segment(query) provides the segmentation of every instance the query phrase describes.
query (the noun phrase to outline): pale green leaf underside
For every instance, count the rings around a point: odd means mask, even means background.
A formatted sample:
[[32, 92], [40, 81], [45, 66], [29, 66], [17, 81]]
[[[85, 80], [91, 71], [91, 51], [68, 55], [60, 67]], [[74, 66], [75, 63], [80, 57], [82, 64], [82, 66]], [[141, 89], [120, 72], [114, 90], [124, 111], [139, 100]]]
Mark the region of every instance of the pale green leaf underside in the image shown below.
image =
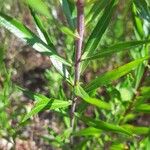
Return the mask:
[[61, 64], [67, 65], [70, 66], [70, 64], [64, 59], [59, 56], [56, 51], [47, 45], [31, 31], [25, 26], [16, 20], [11, 17], [4, 15], [6, 14], [0, 13], [0, 25], [4, 26], [6, 28], [15, 35], [21, 40], [26, 43], [30, 45], [37, 51], [50, 56], [50, 58], [56, 61], [61, 62]]
[[[49, 45], [51, 48], [55, 49], [55, 48], [49, 36], [49, 35], [44, 27], [44, 26], [41, 19], [37, 16], [33, 10], [31, 8], [31, 15], [33, 16], [36, 26], [39, 36], [45, 44]], [[54, 66], [56, 69], [63, 77], [68, 78], [70, 77], [68, 76], [70, 76], [68, 71], [64, 65], [63, 64], [63, 63], [58, 60], [54, 59], [56, 58], [51, 58], [51, 61]]]

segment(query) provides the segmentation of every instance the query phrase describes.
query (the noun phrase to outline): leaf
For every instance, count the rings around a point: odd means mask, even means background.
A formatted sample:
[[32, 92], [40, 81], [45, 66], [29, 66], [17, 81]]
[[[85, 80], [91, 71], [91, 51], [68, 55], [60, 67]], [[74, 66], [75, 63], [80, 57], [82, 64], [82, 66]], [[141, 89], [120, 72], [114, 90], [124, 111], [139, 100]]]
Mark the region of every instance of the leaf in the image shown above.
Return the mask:
[[126, 64], [118, 68], [108, 72], [104, 73], [96, 78], [97, 79], [92, 80], [86, 87], [86, 89], [85, 87], [86, 91], [91, 91], [98, 88], [98, 87], [109, 84], [113, 81], [116, 80], [130, 72], [130, 71], [134, 69], [139, 65], [145, 60], [149, 58], [150, 57], [143, 57], [145, 58], [141, 58]]
[[[43, 23], [42, 22], [38, 16], [36, 15], [32, 9], [30, 9], [31, 11], [32, 16], [34, 19], [38, 33], [40, 37], [43, 41], [45, 43], [49, 46], [53, 48], [54, 50], [55, 48], [55, 47], [50, 38], [49, 35], [44, 27]], [[69, 73], [65, 67], [60, 61], [56, 60], [53, 58], [51, 58], [51, 61], [56, 69], [63, 77], [67, 78], [69, 77]]]
[[88, 117], [82, 116], [76, 116], [79, 117], [79, 120], [80, 119], [86, 124], [91, 127], [92, 127], [106, 131], [118, 132], [117, 133], [119, 132], [120, 133], [121, 133], [129, 135], [132, 135], [132, 133], [129, 133], [131, 132], [118, 125], [116, 125], [109, 123], [99, 120], [96, 120]]
[[[116, 4], [116, 0], [111, 0], [106, 7], [102, 16], [98, 21], [92, 32], [89, 37], [85, 45], [83, 57], [82, 55], [83, 60], [84, 59], [94, 53], [94, 52], [98, 46], [102, 37], [108, 26], [111, 19], [111, 17], [115, 8]], [[81, 70], [84, 71], [82, 70], [86, 68], [88, 62], [86, 62], [81, 65]]]
[[112, 54], [120, 52], [124, 50], [130, 50], [132, 48], [143, 45], [144, 44], [150, 43], [150, 40], [144, 40], [142, 41], [132, 41], [120, 43], [114, 45], [107, 48], [104, 48], [103, 51], [100, 51], [93, 55], [89, 57], [85, 57], [87, 58], [81, 60], [81, 61], [90, 60], [98, 59], [104, 57], [106, 57]]
[[150, 128], [148, 127], [143, 127], [139, 126], [141, 127], [137, 126], [139, 127], [127, 124], [125, 125], [121, 125], [126, 129], [130, 131], [130, 132], [134, 134], [141, 135], [149, 134], [150, 132]]
[[80, 87], [79, 85], [75, 87], [75, 94], [80, 97], [86, 102], [93, 105], [103, 109], [110, 110], [111, 110], [111, 105], [110, 104], [98, 99], [90, 97], [84, 90], [81, 86]]
[[74, 136], [96, 136], [100, 135], [102, 130], [92, 127], [87, 127], [89, 128], [82, 129], [73, 133]]
[[30, 118], [34, 115], [38, 114], [38, 113], [44, 109], [51, 109], [52, 111], [52, 109], [56, 110], [54, 109], [69, 107], [67, 106], [71, 105], [71, 102], [69, 101], [65, 101], [54, 99], [51, 98], [51, 99], [48, 98], [43, 95], [39, 94], [30, 93], [30, 97], [31, 95], [35, 101], [36, 100], [35, 106], [32, 109], [29, 113], [25, 115], [22, 121], [23, 122], [24, 122]]
[[47, 17], [50, 17], [50, 15], [47, 5], [42, 1], [44, 0], [25, 0], [26, 3], [37, 12]]
[[93, 2], [93, 6], [92, 7], [87, 15], [85, 21], [86, 19], [86, 23], [85, 23], [87, 27], [89, 23], [90, 24], [93, 20], [97, 19], [97, 17], [100, 17], [98, 16], [102, 13], [101, 12], [105, 7], [109, 1], [110, 0], [100, 0], [102, 1], [97, 1]]
[[135, 111], [138, 112], [150, 113], [150, 104], [139, 104], [141, 105], [137, 105], [135, 108]]
[[55, 68], [61, 72], [63, 74], [65, 74], [65, 77], [68, 78], [68, 72], [66, 72], [65, 68], [64, 70], [65, 66], [63, 65], [67, 65], [70, 66], [70, 63], [69, 63], [64, 59], [58, 55], [56, 51], [51, 47], [47, 45], [39, 38], [30, 30], [25, 26], [19, 22], [17, 20], [2, 13], [0, 13], [0, 25], [4, 26], [7, 29], [15, 35], [21, 40], [26, 43], [30, 45], [37, 51], [50, 56], [51, 61], [53, 61], [53, 65], [55, 62]]
[[77, 32], [75, 33], [70, 29], [64, 26], [59, 29], [65, 34], [71, 37], [76, 38], [80, 38]]
[[35, 12], [31, 9], [33, 8], [30, 8], [31, 14], [35, 22], [38, 33], [41, 39], [47, 44], [54, 49], [55, 49], [55, 47], [50, 38], [48, 33], [45, 28], [42, 22], [42, 21], [39, 16], [35, 14]]
[[74, 7], [73, 2], [71, 2], [68, 0], [59, 0], [63, 9], [63, 11], [67, 19], [68, 23], [72, 30], [73, 29], [74, 31], [75, 27], [73, 15], [73, 13]]

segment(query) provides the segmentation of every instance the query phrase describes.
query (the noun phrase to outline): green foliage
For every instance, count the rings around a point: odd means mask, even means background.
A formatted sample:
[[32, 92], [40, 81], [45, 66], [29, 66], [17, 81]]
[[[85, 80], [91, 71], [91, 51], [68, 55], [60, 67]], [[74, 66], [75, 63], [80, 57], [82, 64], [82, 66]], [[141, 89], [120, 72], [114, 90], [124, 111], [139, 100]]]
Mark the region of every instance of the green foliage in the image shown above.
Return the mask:
[[29, 113], [25, 115], [25, 116], [22, 121], [23, 122], [24, 122], [28, 119], [32, 117], [32, 116], [37, 114], [41, 111], [47, 109], [55, 109], [53, 110], [57, 109], [67, 107], [72, 104], [70, 103], [72, 102], [60, 100], [54, 99], [51, 98], [51, 99], [48, 98], [43, 95], [32, 93], [29, 92], [29, 93], [27, 91], [26, 94], [28, 93], [28, 95], [30, 95], [31, 98], [36, 101], [35, 105]]
[[[6, 53], [4, 47], [0, 47], [0, 136], [10, 139], [16, 140], [19, 135], [20, 129], [27, 125], [35, 116], [42, 112], [51, 112], [59, 118], [57, 123], [60, 128], [57, 133], [54, 128], [46, 127], [48, 134], [40, 135], [43, 141], [50, 144], [55, 149], [100, 149], [120, 150], [127, 149], [148, 149], [150, 144], [149, 139], [150, 128], [147, 125], [138, 123], [138, 117], [146, 115], [150, 113], [150, 107], [149, 102], [150, 94], [150, 81], [148, 77], [150, 54], [149, 56], [150, 32], [150, 4], [147, 0], [132, 1], [128, 0], [125, 7], [122, 1], [114, 0], [87, 0], [84, 5], [85, 29], [81, 29], [81, 19], [83, 16], [82, 12], [76, 12], [83, 8], [77, 9], [79, 3], [73, 0], [46, 1], [40, 0], [26, 0], [23, 5], [31, 14], [37, 32], [35, 33], [25, 25], [10, 15], [4, 9], [0, 13], [0, 26], [5, 28], [26, 44], [30, 46], [41, 54], [49, 57], [48, 61], [52, 62], [50, 69], [46, 70], [43, 77], [46, 81], [46, 91], [44, 94], [36, 91], [24, 90], [21, 85], [17, 86], [19, 90], [11, 80], [12, 70], [5, 65], [4, 61], [4, 57]], [[33, 107], [25, 109], [25, 105], [14, 107], [19, 107], [16, 111], [16, 108], [11, 115], [7, 110], [11, 107], [11, 98], [12, 93], [19, 93], [21, 92], [33, 101]], [[17, 119], [15, 129], [9, 122]], [[79, 34], [84, 30], [83, 42]], [[82, 47], [81, 55], [76, 52]], [[77, 79], [77, 72], [81, 78]], [[15, 99], [20, 99], [16, 96]], [[140, 142], [137, 138], [140, 137]], [[126, 17], [132, 15], [132, 17]]]

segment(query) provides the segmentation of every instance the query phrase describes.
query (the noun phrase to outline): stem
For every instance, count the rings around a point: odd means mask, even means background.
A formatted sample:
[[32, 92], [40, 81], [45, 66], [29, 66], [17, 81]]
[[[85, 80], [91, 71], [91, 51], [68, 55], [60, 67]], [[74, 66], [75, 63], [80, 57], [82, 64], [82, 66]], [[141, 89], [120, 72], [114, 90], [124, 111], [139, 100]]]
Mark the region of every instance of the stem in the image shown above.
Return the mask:
[[[80, 77], [80, 63], [82, 51], [83, 40], [84, 32], [84, 0], [77, 0], [76, 4], [77, 10], [77, 29], [79, 36], [80, 37], [76, 39], [75, 44], [75, 67], [74, 65], [75, 73], [74, 86], [75, 86], [79, 83]], [[73, 97], [72, 103], [70, 116], [71, 118], [71, 126], [73, 129], [74, 125], [74, 114], [76, 106], [77, 97]]]
[[76, 49], [75, 64], [75, 78], [74, 85], [75, 85], [79, 82], [80, 76], [80, 63], [82, 48], [83, 39], [84, 31], [84, 4], [83, 6], [84, 0], [77, 0], [77, 4], [76, 2], [77, 8], [77, 29], [80, 39], [79, 37], [76, 41]]

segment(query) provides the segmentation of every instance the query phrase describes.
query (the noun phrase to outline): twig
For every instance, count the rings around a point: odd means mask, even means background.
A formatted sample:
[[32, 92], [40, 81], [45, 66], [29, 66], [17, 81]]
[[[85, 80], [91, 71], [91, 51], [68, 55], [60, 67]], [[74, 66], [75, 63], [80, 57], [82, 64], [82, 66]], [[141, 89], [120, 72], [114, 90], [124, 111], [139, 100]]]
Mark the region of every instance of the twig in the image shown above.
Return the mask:
[[[82, 51], [83, 40], [84, 32], [84, 0], [77, 0], [76, 4], [77, 10], [77, 29], [79, 36], [80, 37], [76, 39], [75, 44], [75, 64], [74, 69], [75, 67], [75, 73], [74, 86], [75, 86], [79, 83], [80, 77], [80, 63]], [[71, 119], [71, 127], [74, 128], [74, 114], [76, 106], [77, 97], [73, 97], [71, 109], [70, 115]]]

